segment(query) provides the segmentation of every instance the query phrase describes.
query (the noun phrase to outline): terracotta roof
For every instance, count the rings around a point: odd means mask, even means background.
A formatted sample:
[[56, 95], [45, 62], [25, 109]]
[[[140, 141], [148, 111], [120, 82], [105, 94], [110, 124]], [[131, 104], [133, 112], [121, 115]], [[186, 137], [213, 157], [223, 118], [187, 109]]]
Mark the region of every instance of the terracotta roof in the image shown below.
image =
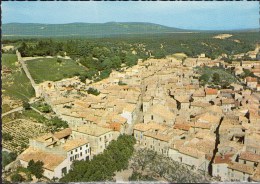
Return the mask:
[[246, 160], [254, 162], [260, 162], [260, 155], [246, 151], [244, 152], [242, 152], [239, 158], [243, 160]]
[[222, 99], [222, 104], [235, 104], [235, 100], [233, 99]]
[[113, 122], [109, 124], [109, 128], [115, 131], [120, 131], [121, 127], [121, 124], [119, 123]]
[[187, 95], [185, 96], [176, 96], [175, 99], [181, 103], [189, 103], [190, 98], [191, 97]]
[[192, 127], [206, 129], [210, 129], [212, 125], [213, 124], [208, 123], [196, 122], [192, 125]]
[[254, 173], [254, 168], [251, 166], [245, 164], [241, 164], [236, 162], [237, 163], [232, 162], [230, 164], [229, 162], [228, 168], [232, 169], [237, 171], [244, 172], [251, 175]]
[[148, 113], [150, 109], [151, 113], [153, 113], [164, 118], [164, 119], [169, 121], [174, 119], [175, 116], [174, 113], [173, 113], [164, 106], [160, 104], [157, 104], [153, 106], [148, 110]]
[[206, 154], [204, 153], [199, 151], [193, 148], [193, 147], [184, 146], [180, 148], [179, 151], [179, 152], [184, 154], [187, 155], [197, 158], [200, 158]]
[[98, 125], [93, 124], [91, 125], [85, 125], [77, 127], [73, 127], [72, 130], [74, 131], [81, 132], [81, 133], [89, 135], [98, 137], [99, 136], [103, 135], [104, 134], [112, 131], [111, 129], [98, 126]]
[[205, 97], [206, 95], [204, 90], [200, 89], [201, 90], [197, 90], [193, 93], [193, 97]]
[[150, 122], [146, 124], [142, 123], [136, 124], [134, 126], [134, 130], [142, 131], [144, 132], [149, 130], [150, 129], [155, 129], [162, 130], [162, 131], [168, 128], [164, 126], [156, 123], [154, 122]]
[[125, 111], [132, 112], [136, 109], [136, 105], [132, 104], [129, 104], [125, 105], [125, 106], [123, 110]]
[[172, 127], [175, 129], [178, 129], [188, 131], [189, 130], [191, 126], [186, 124], [182, 124], [178, 123], [180, 124], [176, 124]]
[[169, 142], [173, 137], [169, 135], [165, 135], [161, 133], [150, 132], [148, 131], [144, 133], [144, 136], [146, 136], [154, 138], [162, 141]]
[[84, 145], [89, 143], [89, 141], [81, 139], [74, 139], [66, 141], [66, 143], [62, 145], [62, 147], [65, 151], [69, 151], [76, 148]]
[[193, 102], [192, 101], [191, 106], [199, 107], [203, 107], [202, 108], [204, 107], [208, 107], [212, 105], [209, 103], [197, 102]]
[[[220, 164], [224, 163], [228, 164], [231, 163], [232, 159], [231, 161], [233, 155], [235, 154], [227, 154], [223, 155], [223, 156], [218, 154], [218, 155], [215, 156], [213, 163], [216, 164]], [[208, 154], [208, 159], [211, 160], [212, 156], [209, 156]]]
[[253, 77], [246, 77], [245, 80], [246, 78], [246, 82], [257, 82], [257, 78]]
[[52, 135], [58, 139], [61, 139], [67, 136], [71, 135], [72, 131], [71, 128], [67, 128], [65, 129], [64, 129], [58, 132], [54, 133], [54, 135]]
[[38, 149], [32, 148], [34, 147], [30, 147], [23, 152], [23, 153], [18, 156], [18, 159], [28, 162], [31, 160], [37, 161], [41, 161], [44, 163], [43, 167], [49, 170], [54, 171], [54, 169], [62, 163], [66, 158], [65, 156], [54, 154], [48, 153]]
[[218, 94], [218, 90], [216, 89], [211, 88], [207, 88], [205, 89], [206, 95], [217, 95]]

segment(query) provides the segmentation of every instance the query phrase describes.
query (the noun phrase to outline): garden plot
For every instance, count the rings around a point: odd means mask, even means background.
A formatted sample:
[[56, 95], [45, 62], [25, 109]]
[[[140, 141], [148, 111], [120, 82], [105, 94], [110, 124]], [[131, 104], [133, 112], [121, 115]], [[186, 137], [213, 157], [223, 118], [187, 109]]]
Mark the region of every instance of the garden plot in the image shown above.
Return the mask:
[[48, 128], [45, 125], [33, 122], [33, 121], [22, 119], [18, 119], [13, 121], [5, 123], [2, 124], [2, 132], [6, 134], [11, 135], [11, 140], [2, 140], [2, 143], [3, 147], [14, 152], [18, 152], [19, 153], [26, 149], [28, 147], [29, 139], [32, 138], [42, 135], [48, 132]]

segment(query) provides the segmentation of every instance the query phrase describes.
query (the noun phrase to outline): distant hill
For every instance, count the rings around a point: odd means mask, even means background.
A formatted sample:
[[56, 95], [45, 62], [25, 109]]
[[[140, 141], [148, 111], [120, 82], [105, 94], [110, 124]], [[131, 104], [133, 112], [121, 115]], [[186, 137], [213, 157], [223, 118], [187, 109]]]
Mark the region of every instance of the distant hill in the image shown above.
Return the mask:
[[188, 32], [188, 30], [181, 29], [164, 26], [157, 24], [150, 23], [128, 22], [124, 23], [114, 22], [110, 22], [106, 23], [80, 23], [58, 24], [48, 24], [26, 23], [14, 23], [2, 24], [2, 36], [41, 36], [41, 37], [60, 36], [111, 36], [119, 34], [138, 34], [161, 33], [185, 32]]

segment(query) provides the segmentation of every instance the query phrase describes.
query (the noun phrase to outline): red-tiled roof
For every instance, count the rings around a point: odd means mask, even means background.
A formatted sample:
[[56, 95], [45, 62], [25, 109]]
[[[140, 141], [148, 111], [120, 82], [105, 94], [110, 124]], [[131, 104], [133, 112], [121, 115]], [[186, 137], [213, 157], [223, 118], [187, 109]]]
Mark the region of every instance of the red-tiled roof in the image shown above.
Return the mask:
[[217, 95], [218, 91], [219, 90], [211, 88], [207, 88], [205, 89], [206, 95]]

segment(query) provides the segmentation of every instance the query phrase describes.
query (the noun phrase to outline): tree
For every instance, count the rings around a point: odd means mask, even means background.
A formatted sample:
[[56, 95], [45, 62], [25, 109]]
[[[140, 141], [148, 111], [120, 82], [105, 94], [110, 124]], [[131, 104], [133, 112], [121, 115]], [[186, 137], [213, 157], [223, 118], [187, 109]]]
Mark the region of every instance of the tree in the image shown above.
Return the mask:
[[43, 167], [44, 163], [40, 161], [34, 162], [34, 160], [30, 160], [28, 164], [27, 168], [32, 174], [36, 176], [36, 178], [40, 179], [43, 175], [44, 170]]
[[24, 181], [24, 178], [18, 173], [16, 173], [11, 176], [11, 181], [14, 182], [20, 182]]
[[4, 167], [16, 159], [17, 155], [17, 153], [13, 152], [7, 153], [9, 152], [3, 151], [2, 152], [2, 166]]
[[67, 174], [59, 181], [64, 182], [82, 182], [105, 181], [112, 180], [115, 172], [127, 168], [129, 160], [133, 153], [134, 150], [135, 138], [129, 135], [120, 135], [116, 141], [115, 140], [111, 142], [103, 153], [94, 156], [92, 160], [88, 161], [75, 161], [72, 165], [71, 169], [68, 174]]
[[220, 80], [220, 75], [217, 73], [213, 73], [213, 75], [212, 79], [215, 84], [219, 84]]
[[27, 110], [31, 109], [29, 102], [25, 101], [23, 101], [23, 107], [26, 111]]
[[56, 130], [57, 130], [61, 128], [68, 128], [68, 123], [65, 121], [64, 121], [61, 119], [57, 117], [55, 117], [51, 119], [49, 123], [49, 126], [53, 126], [55, 131]]

